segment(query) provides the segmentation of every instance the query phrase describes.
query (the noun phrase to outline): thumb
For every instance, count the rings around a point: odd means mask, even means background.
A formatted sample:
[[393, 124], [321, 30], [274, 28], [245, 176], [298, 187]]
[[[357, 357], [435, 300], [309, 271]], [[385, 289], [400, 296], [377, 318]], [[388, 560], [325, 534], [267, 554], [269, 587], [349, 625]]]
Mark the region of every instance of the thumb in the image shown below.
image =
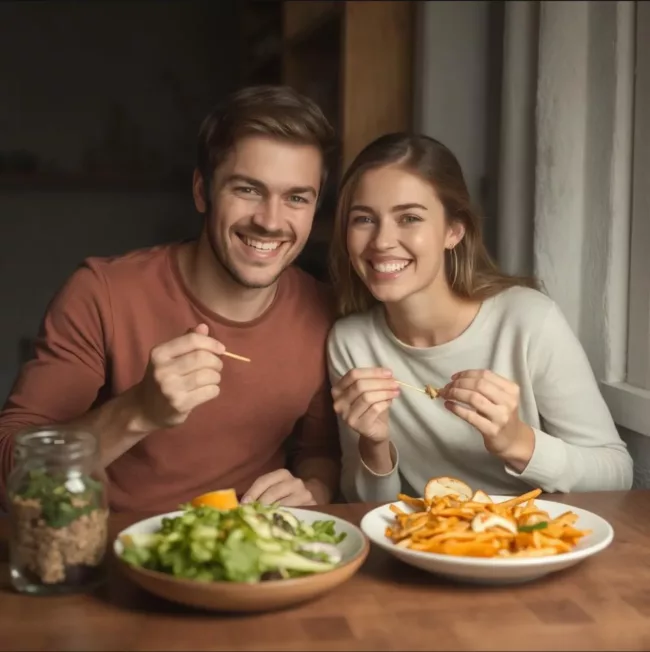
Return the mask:
[[209, 334], [209, 329], [208, 325], [204, 323], [201, 323], [194, 328], [188, 329], [188, 333], [190, 332], [194, 332], [198, 334], [207, 335]]

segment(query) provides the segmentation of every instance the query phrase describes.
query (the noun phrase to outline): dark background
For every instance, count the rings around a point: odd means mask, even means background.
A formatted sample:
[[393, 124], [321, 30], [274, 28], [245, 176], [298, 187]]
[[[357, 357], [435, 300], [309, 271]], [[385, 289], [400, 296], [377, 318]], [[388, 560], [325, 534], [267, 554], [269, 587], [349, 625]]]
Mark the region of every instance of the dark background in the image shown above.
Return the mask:
[[[9, 390], [51, 297], [85, 256], [108, 255], [197, 235], [202, 221], [192, 202], [191, 183], [197, 130], [207, 111], [229, 92], [247, 83], [287, 81], [318, 101], [343, 136], [342, 155], [347, 163], [359, 144], [389, 129], [410, 126], [411, 115], [417, 115], [418, 90], [411, 77], [441, 78], [448, 89], [447, 98], [434, 98], [435, 136], [447, 135], [468, 172], [468, 182], [477, 202], [493, 213], [496, 199], [488, 170], [496, 159], [497, 130], [480, 126], [480, 139], [468, 134], [488, 117], [498, 118], [499, 80], [490, 78], [488, 69], [498, 70], [503, 2], [438, 3], [447, 28], [432, 22], [425, 35], [403, 7], [419, 3], [280, 2], [271, 0], [28, 1], [0, 2], [0, 405]], [[325, 259], [336, 179], [335, 175], [300, 264], [318, 277], [325, 277]], [[434, 61], [415, 66], [417, 35], [438, 47]], [[477, 88], [484, 104], [476, 105], [463, 99], [464, 88]], [[287, 24], [283, 6], [290, 5], [301, 24]]]

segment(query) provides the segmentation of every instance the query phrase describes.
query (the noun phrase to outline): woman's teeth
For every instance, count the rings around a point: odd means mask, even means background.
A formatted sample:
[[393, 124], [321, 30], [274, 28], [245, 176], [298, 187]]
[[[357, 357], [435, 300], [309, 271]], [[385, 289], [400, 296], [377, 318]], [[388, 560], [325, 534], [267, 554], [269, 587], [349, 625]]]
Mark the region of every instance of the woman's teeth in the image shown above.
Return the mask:
[[245, 236], [241, 236], [241, 238], [245, 244], [256, 249], [260, 251], [272, 251], [276, 249], [280, 246], [281, 242], [277, 241], [259, 241]]
[[411, 261], [400, 261], [398, 262], [376, 263], [371, 263], [374, 270], [383, 273], [393, 273], [401, 271], [409, 265]]

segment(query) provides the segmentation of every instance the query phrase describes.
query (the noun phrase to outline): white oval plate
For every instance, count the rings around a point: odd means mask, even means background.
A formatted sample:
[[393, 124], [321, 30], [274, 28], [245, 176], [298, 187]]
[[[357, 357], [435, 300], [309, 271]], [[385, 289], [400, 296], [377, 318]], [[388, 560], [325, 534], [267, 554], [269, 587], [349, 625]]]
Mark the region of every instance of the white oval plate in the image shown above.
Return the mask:
[[[558, 502], [536, 499], [535, 503], [553, 518], [567, 511], [573, 511], [578, 517], [575, 527], [579, 529], [592, 530], [591, 534], [585, 536], [571, 552], [546, 557], [528, 558], [487, 558], [465, 557], [417, 551], [397, 547], [385, 534], [386, 527], [394, 521], [394, 516], [389, 508], [392, 503], [405, 511], [414, 511], [401, 501], [386, 504], [371, 511], [364, 516], [361, 522], [361, 529], [372, 542], [403, 562], [427, 572], [466, 582], [486, 584], [501, 584], [530, 581], [567, 568], [605, 549], [613, 541], [614, 531], [611, 525], [603, 518], [589, 511]], [[490, 496], [495, 503], [512, 498], [511, 496]]]

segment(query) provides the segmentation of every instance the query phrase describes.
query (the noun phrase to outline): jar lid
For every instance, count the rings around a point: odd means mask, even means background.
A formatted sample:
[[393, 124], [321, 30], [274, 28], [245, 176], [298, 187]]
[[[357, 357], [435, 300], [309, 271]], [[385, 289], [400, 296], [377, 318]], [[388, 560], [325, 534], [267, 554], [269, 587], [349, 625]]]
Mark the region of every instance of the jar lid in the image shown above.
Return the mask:
[[39, 427], [20, 432], [15, 438], [15, 452], [18, 457], [45, 456], [61, 456], [71, 460], [91, 456], [97, 451], [97, 439], [92, 433], [80, 430], [52, 427]]

